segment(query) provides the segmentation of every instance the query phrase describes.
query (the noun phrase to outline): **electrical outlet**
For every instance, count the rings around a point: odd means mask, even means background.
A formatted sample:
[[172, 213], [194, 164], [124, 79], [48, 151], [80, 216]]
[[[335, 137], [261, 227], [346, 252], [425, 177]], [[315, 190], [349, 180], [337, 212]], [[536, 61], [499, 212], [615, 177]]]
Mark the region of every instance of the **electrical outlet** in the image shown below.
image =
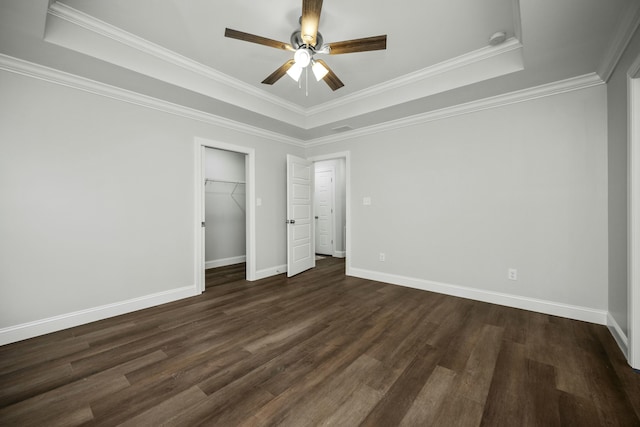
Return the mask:
[[513, 268], [509, 268], [511, 269], [508, 269], [508, 279], [511, 280], [517, 280], [517, 269]]
[[386, 257], [385, 253], [379, 253], [379, 261], [384, 262], [386, 258]]

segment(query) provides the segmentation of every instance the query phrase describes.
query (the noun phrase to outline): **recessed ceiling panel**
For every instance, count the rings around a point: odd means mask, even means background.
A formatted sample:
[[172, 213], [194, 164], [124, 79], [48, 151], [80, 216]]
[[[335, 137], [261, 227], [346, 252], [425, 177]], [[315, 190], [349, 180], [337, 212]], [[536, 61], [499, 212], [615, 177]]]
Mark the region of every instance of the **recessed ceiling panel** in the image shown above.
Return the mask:
[[350, 1], [324, 0], [320, 22], [320, 31], [326, 43], [384, 34], [388, 35], [387, 50], [328, 56], [322, 57], [346, 86], [335, 92], [309, 75], [308, 86], [304, 73], [300, 84], [287, 77], [270, 87], [260, 84], [266, 77], [292, 57], [292, 53], [223, 37], [227, 27], [289, 43], [291, 32], [298, 29], [302, 0], [277, 0], [258, 2], [251, 0], [222, 1], [198, 0], [116, 0], [104, 1], [64, 0], [63, 3], [98, 19], [242, 81], [247, 84], [306, 108], [333, 100], [410, 73], [471, 52], [486, 46], [489, 36], [497, 31], [505, 31], [510, 38], [515, 31], [513, 0], [438, 0], [434, 1], [408, 0], [401, 3], [357, 0]]

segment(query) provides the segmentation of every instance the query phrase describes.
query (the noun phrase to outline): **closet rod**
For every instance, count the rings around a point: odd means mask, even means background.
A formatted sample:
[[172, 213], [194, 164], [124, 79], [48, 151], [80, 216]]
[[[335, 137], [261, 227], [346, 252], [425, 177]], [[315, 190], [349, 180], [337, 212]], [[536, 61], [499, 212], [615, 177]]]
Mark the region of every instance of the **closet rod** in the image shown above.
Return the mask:
[[242, 184], [242, 185], [246, 184], [245, 182], [241, 181], [233, 181], [223, 180], [209, 179], [205, 179], [205, 183], [212, 182], [224, 183], [235, 184]]

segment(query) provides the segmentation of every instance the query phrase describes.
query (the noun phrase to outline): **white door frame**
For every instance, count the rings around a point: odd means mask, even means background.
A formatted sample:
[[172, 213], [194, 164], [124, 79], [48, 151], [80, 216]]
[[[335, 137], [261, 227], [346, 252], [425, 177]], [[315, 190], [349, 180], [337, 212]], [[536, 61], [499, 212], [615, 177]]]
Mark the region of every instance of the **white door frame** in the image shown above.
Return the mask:
[[640, 369], [640, 118], [640, 54], [630, 68], [627, 75], [628, 99], [628, 240], [628, 319], [629, 341], [628, 362], [635, 369]]
[[201, 224], [205, 221], [204, 203], [205, 184], [205, 148], [220, 149], [245, 154], [245, 164], [246, 198], [245, 202], [246, 212], [246, 280], [253, 281], [256, 277], [256, 235], [254, 199], [255, 201], [255, 149], [212, 140], [199, 137], [194, 137], [194, 162], [194, 198], [195, 205], [194, 232], [195, 248], [194, 273], [196, 289], [203, 293], [205, 289], [204, 270], [205, 265], [204, 236], [204, 229]]
[[318, 161], [340, 159], [345, 159], [345, 183], [346, 189], [345, 222], [346, 232], [345, 241], [346, 261], [345, 274], [349, 276], [351, 275], [351, 198], [351, 176], [350, 151], [344, 151], [342, 152], [331, 153], [327, 154], [308, 157], [307, 159], [314, 162]]

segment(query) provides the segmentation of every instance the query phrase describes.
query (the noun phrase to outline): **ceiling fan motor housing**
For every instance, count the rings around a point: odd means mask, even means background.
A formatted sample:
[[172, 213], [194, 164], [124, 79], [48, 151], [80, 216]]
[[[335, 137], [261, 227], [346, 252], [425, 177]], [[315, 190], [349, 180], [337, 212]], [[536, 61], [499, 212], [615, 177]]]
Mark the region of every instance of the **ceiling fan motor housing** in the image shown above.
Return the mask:
[[316, 45], [309, 45], [303, 40], [301, 31], [299, 30], [293, 32], [290, 39], [290, 43], [292, 47], [296, 50], [303, 47], [308, 48], [314, 50], [314, 51], [323, 46], [323, 38], [319, 31], [316, 37]]

